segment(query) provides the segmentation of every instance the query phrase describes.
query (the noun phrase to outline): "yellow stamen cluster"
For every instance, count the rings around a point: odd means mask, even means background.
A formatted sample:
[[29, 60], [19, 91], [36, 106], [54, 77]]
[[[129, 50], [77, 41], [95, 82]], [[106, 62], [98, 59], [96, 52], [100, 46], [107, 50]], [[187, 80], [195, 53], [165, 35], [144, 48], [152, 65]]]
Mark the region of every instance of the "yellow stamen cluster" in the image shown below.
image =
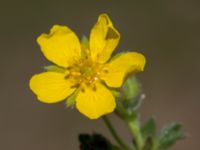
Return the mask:
[[67, 68], [67, 73], [65, 77], [66, 79], [71, 78], [74, 80], [75, 84], [73, 87], [75, 86], [77, 87], [83, 83], [89, 86], [93, 85], [94, 82], [100, 80], [100, 76], [103, 66], [97, 63], [94, 63], [92, 60], [88, 59], [84, 59], [79, 61], [78, 61], [72, 65], [72, 67]]

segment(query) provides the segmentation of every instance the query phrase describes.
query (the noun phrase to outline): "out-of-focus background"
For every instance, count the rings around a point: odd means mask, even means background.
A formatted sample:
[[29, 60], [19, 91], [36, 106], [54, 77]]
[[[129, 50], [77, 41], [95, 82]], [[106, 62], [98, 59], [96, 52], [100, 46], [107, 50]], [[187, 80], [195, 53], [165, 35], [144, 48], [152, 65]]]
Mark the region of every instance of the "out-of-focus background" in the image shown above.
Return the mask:
[[[1, 0], [0, 7], [0, 67], [0, 100], [0, 150], [78, 150], [78, 145], [77, 134], [84, 133], [102, 132], [111, 139], [111, 136], [101, 120], [91, 121], [81, 115], [74, 109], [66, 109], [63, 101], [57, 104], [51, 105], [44, 104], [37, 101], [35, 96], [29, 89], [29, 80], [32, 75], [42, 71], [42, 66], [49, 64], [42, 54], [36, 42], [37, 36], [43, 32], [48, 32], [52, 25], [56, 24], [67, 25], [77, 33], [79, 37], [89, 34], [91, 28], [96, 21], [99, 14], [105, 12], [109, 14], [116, 27], [122, 36], [118, 50], [132, 50], [141, 52], [147, 57], [147, 65], [145, 71], [137, 76], [142, 82], [147, 97], [144, 104], [141, 109], [142, 120], [144, 120], [150, 115], [154, 115], [160, 127], [169, 122], [178, 121], [182, 123], [188, 134], [188, 138], [176, 144], [171, 150], [200, 150], [199, 136], [200, 132], [199, 108], [200, 104], [200, 56], [200, 2], [197, 0], [167, 0], [163, 1], [155, 0], [148, 1], [142, 0], [138, 1], [134, 0], [44, 0], [27, 0], [7, 1]], [[115, 115], [110, 115], [116, 126], [120, 131], [120, 134], [129, 142], [130, 136], [123, 123], [116, 119]]]

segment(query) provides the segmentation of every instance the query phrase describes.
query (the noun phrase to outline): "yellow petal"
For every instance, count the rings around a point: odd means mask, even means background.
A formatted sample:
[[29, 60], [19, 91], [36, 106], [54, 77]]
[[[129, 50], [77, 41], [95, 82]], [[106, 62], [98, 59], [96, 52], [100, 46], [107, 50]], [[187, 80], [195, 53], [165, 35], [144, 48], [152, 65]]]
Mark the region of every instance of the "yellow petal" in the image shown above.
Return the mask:
[[128, 52], [123, 54], [122, 54], [112, 60], [107, 64], [106, 64], [104, 69], [102, 72], [102, 74], [101, 79], [105, 81], [108, 86], [113, 87], [119, 87], [122, 85], [125, 78], [128, 74], [133, 73], [139, 72], [144, 70], [145, 62], [145, 58], [142, 54], [134, 52]]
[[30, 87], [33, 92], [37, 95], [38, 100], [39, 100], [45, 103], [55, 103], [63, 100], [73, 93], [75, 89], [76, 88], [72, 88], [73, 86], [73, 82], [69, 79], [65, 79], [65, 75], [64, 73], [52, 72], [44, 72], [46, 73], [41, 73], [33, 76], [30, 81]]
[[99, 17], [97, 22], [92, 29], [90, 35], [90, 39], [89, 44], [91, 52], [91, 58], [92, 56], [93, 60], [97, 60], [98, 62], [103, 63], [107, 61], [110, 57], [113, 51], [116, 47], [118, 44], [120, 37], [120, 35], [113, 25], [107, 14], [101, 14]]
[[41, 34], [38, 38], [37, 41], [40, 46], [42, 51], [48, 60], [49, 60], [58, 65], [63, 67], [67, 67], [71, 64], [76, 60], [80, 58], [81, 54], [81, 48], [80, 43], [77, 37], [68, 27], [64, 26], [54, 25], [51, 30], [49, 34], [44, 34], [46, 33]]
[[96, 83], [94, 87], [84, 86], [80, 91], [77, 96], [76, 101], [76, 106], [79, 111], [86, 116], [91, 119], [96, 119], [100, 117], [113, 111], [116, 106], [115, 99], [111, 92], [103, 85], [100, 83]]

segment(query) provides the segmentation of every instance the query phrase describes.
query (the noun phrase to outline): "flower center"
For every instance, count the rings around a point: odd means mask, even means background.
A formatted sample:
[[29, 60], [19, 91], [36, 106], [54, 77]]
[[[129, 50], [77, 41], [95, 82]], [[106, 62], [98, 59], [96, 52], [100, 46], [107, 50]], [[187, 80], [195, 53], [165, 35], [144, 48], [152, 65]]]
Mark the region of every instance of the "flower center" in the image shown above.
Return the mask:
[[85, 83], [86, 85], [90, 85], [96, 81], [99, 80], [100, 71], [102, 67], [101, 66], [100, 64], [96, 63], [95, 63], [92, 61], [88, 59], [84, 59], [77, 62], [69, 68], [68, 69], [69, 72], [68, 73], [66, 76], [66, 78], [70, 77], [70, 78], [72, 77], [74, 79], [75, 83], [75, 85], [80, 85], [81, 83]]

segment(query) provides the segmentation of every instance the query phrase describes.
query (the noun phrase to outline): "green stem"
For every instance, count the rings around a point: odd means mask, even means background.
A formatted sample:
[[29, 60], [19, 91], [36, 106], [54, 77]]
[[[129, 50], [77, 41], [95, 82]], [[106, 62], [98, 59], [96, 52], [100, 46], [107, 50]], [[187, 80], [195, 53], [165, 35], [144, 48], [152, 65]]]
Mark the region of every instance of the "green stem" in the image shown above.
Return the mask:
[[121, 102], [118, 102], [117, 108], [117, 112], [120, 114], [118, 116], [127, 124], [130, 129], [132, 135], [135, 141], [134, 149], [138, 150], [142, 150], [144, 145], [144, 143], [142, 135], [140, 129], [140, 122], [138, 118], [137, 113], [135, 113], [129, 114]]
[[137, 149], [139, 150], [143, 150], [142, 149], [144, 145], [144, 143], [141, 133], [140, 128], [140, 124], [138, 118], [137, 117], [133, 120], [131, 120], [127, 122], [133, 136], [135, 140]]
[[112, 135], [116, 141], [120, 146], [123, 150], [129, 150], [129, 148], [122, 140], [117, 133], [110, 121], [108, 117], [104, 116], [102, 117], [104, 122], [108, 128]]

